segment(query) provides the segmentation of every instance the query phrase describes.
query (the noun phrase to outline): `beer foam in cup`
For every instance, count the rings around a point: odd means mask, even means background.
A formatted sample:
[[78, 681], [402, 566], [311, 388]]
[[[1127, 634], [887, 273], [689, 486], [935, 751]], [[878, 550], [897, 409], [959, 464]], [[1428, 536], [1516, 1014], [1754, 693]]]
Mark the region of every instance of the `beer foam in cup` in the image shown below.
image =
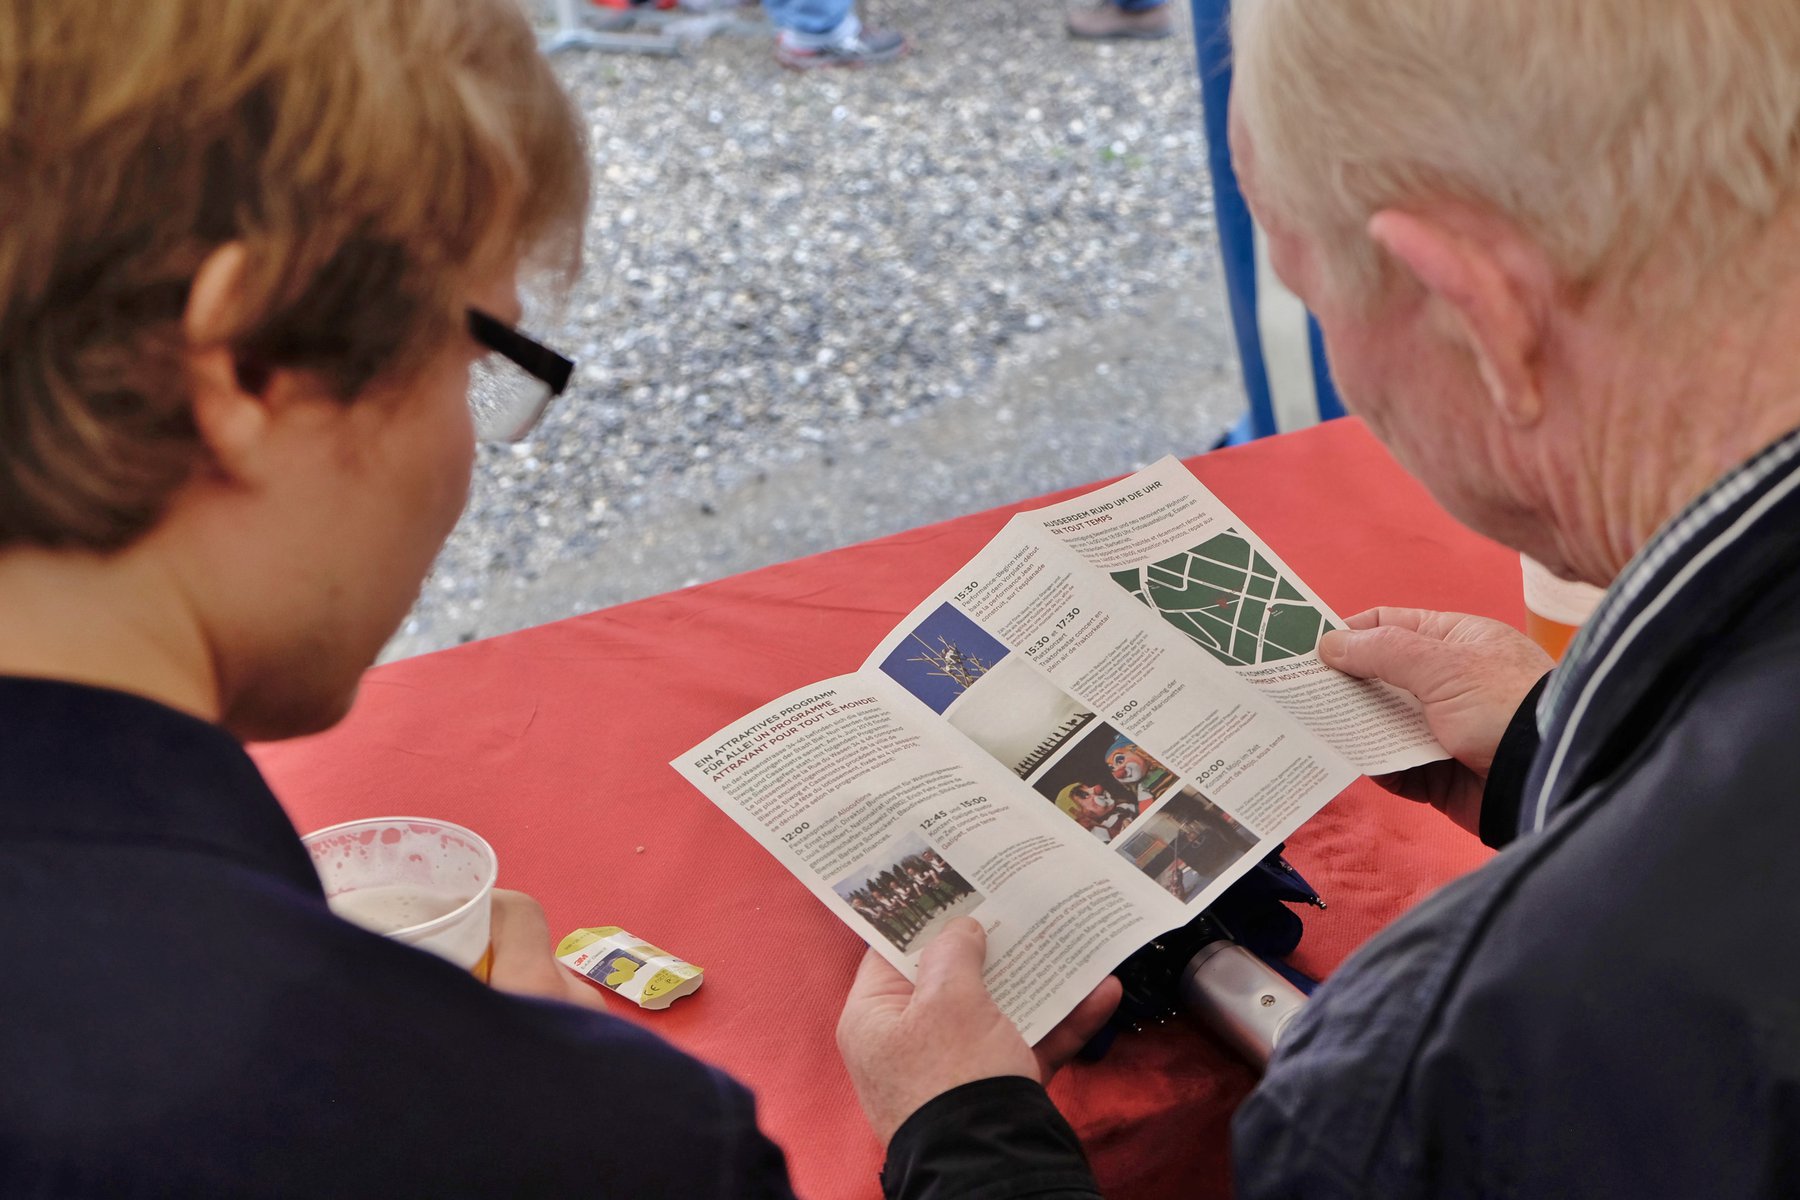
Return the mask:
[[497, 858], [485, 839], [462, 826], [427, 818], [397, 817], [346, 822], [303, 837], [331, 909], [337, 916], [392, 939], [425, 949], [484, 977], [490, 954], [491, 894], [497, 872]]
[[615, 926], [578, 929], [565, 937], [556, 947], [556, 957], [566, 968], [646, 1009], [661, 1009], [698, 989], [703, 982], [703, 970]]
[[371, 886], [338, 893], [328, 898], [328, 904], [336, 915], [373, 932], [388, 935], [444, 918], [474, 898], [472, 894], [459, 891], [446, 891], [405, 883]]

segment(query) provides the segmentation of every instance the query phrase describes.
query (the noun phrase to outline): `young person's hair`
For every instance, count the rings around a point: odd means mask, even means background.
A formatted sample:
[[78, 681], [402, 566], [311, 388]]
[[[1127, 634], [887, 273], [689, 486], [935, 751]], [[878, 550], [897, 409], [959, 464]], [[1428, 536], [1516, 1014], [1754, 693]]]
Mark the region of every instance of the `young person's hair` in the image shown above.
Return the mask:
[[401, 378], [460, 330], [469, 279], [524, 255], [572, 271], [589, 187], [580, 125], [513, 0], [11, 0], [0, 8], [0, 544], [116, 550], [150, 528], [202, 458], [184, 380], [183, 309], [198, 266], [223, 245], [241, 245], [245, 264], [225, 341], [248, 381], [275, 367], [310, 371], [347, 402], [376, 379]]

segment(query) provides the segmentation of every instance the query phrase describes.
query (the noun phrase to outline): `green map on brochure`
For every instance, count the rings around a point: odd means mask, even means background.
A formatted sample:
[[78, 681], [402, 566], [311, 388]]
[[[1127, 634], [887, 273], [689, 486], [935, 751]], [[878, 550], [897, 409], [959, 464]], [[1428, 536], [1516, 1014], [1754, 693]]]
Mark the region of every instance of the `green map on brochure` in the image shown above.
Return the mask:
[[1331, 626], [1314, 606], [1234, 529], [1145, 567], [1112, 572], [1111, 577], [1193, 641], [1228, 665], [1250, 666], [1299, 656], [1312, 652], [1321, 634]]

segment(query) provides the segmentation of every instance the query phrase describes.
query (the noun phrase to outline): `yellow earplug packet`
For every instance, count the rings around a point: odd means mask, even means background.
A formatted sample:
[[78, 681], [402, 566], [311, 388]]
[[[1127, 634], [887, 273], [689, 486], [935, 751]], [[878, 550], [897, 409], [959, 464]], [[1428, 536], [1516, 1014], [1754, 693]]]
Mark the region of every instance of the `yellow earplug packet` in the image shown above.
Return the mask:
[[703, 982], [703, 969], [676, 957], [616, 926], [577, 929], [561, 940], [556, 949], [556, 957], [565, 967], [648, 1010], [661, 1009], [698, 989]]

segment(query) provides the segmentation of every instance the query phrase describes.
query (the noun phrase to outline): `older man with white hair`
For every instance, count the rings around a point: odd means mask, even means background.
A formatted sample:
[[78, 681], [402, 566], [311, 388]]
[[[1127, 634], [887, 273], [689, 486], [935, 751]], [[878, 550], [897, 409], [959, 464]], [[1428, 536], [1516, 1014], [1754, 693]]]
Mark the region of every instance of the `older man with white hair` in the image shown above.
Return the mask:
[[[1460, 520], [1575, 577], [1610, 589], [1559, 670], [1509, 627], [1475, 617], [1387, 607], [1362, 614], [1320, 645], [1331, 664], [1414, 692], [1453, 759], [1384, 782], [1506, 849], [1396, 922], [1321, 987], [1234, 1124], [1241, 1197], [1610, 1196], [1800, 1196], [1800, 961], [1786, 943], [1800, 925], [1794, 738], [1800, 727], [1800, 68], [1800, 5], [1786, 0], [1249, 0], [1236, 12], [1234, 148], [1278, 271], [1318, 315], [1345, 400]], [[870, 966], [847, 1004], [840, 1039], [875, 1126], [890, 1143], [889, 1189], [910, 1194], [1092, 1195], [1066, 1132], [1015, 1084], [1011, 1123], [978, 1096], [1020, 1065], [968, 984], [981, 959], [970, 930], [910, 993]], [[947, 1115], [962, 1123], [961, 1158], [940, 1155]]]

